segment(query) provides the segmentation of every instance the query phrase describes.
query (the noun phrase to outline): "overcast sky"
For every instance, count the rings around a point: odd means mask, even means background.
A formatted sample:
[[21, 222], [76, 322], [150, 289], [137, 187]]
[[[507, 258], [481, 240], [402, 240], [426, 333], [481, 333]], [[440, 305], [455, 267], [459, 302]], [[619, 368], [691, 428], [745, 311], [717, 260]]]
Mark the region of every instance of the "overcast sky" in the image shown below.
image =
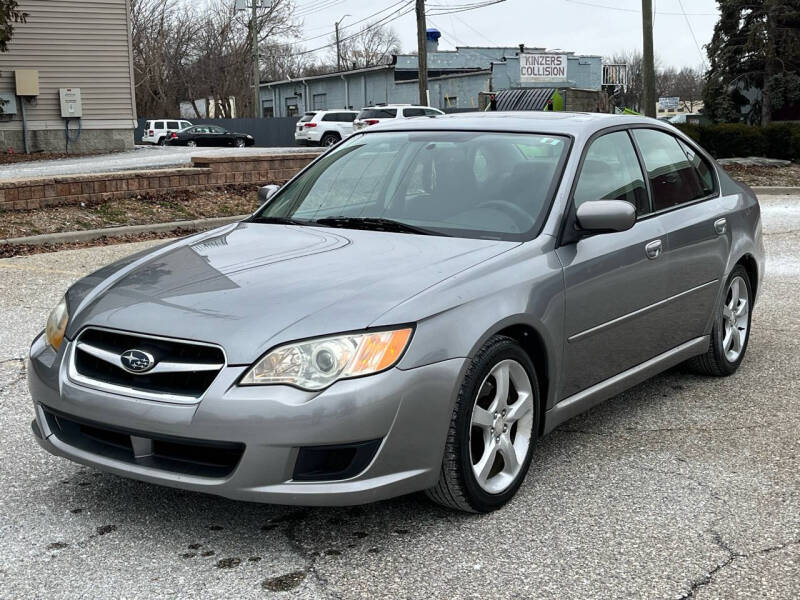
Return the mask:
[[[495, 5], [460, 13], [429, 17], [428, 26], [438, 28], [442, 33], [440, 49], [452, 49], [457, 45], [488, 45], [515, 46], [523, 42], [527, 45], [567, 50], [582, 54], [610, 55], [617, 51], [641, 48], [641, 0], [506, 0]], [[698, 67], [706, 56], [702, 46], [710, 41], [718, 13], [715, 0], [653, 0], [656, 12], [654, 24], [655, 52], [662, 65]], [[349, 14], [342, 22], [343, 36], [363, 26], [365, 22], [348, 27], [348, 23], [352, 24], [385, 8], [395, 6], [371, 19], [382, 18], [405, 5], [395, 0], [297, 0], [297, 12], [303, 22], [302, 44], [310, 50], [328, 43], [327, 33], [332, 31], [334, 22]], [[415, 20], [412, 12], [390, 23], [400, 37], [404, 52], [416, 48]], [[469, 5], [481, 0], [428, 0], [428, 12], [446, 10], [446, 6]], [[684, 17], [682, 7], [688, 16]]]

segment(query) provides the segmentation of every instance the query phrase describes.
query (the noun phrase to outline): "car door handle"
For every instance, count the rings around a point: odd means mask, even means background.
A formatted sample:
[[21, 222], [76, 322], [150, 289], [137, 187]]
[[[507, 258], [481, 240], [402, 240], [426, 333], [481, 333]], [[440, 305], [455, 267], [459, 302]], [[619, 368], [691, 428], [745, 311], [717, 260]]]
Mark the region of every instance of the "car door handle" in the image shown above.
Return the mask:
[[724, 235], [727, 231], [727, 222], [726, 218], [719, 218], [714, 223], [714, 229], [718, 235]]
[[649, 242], [645, 247], [645, 252], [649, 260], [656, 259], [660, 257], [663, 248], [661, 239]]

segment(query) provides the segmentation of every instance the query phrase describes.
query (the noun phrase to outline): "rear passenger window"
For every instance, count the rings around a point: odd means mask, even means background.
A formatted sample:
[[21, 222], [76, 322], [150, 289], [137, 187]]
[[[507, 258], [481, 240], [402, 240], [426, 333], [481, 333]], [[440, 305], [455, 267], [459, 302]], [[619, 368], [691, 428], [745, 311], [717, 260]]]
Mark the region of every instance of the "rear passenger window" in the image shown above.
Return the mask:
[[424, 116], [425, 114], [424, 109], [418, 108], [405, 108], [404, 111], [404, 117], [411, 117]]
[[637, 214], [641, 215], [650, 212], [647, 191], [643, 176], [634, 148], [626, 131], [618, 131], [600, 137], [593, 141], [583, 161], [574, 196], [575, 207], [587, 201], [606, 200], [611, 199], [628, 201], [636, 207]]
[[655, 211], [662, 210], [702, 198], [708, 194], [699, 173], [692, 164], [676, 138], [666, 133], [649, 129], [634, 129], [633, 134], [638, 145], [647, 170], [653, 196], [653, 206]]
[[177, 121], [168, 121], [167, 124], [167, 129], [178, 129], [179, 127], [179, 125]]
[[715, 178], [711, 167], [708, 162], [691, 147], [680, 140], [679, 144], [697, 173], [706, 195], [712, 194], [715, 189]]
[[154, 123], [154, 129], [163, 129], [165, 128], [164, 123], [163, 121], [158, 121]]

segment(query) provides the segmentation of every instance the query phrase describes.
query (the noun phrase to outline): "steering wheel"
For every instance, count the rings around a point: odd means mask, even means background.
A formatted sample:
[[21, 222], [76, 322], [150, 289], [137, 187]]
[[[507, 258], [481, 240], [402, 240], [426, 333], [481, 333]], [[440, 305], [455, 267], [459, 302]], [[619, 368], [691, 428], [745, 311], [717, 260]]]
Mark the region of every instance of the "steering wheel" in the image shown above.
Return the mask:
[[[520, 232], [526, 231], [532, 227], [536, 220], [528, 213], [514, 203], [504, 200], [491, 200], [478, 205], [475, 209], [492, 208], [499, 209], [514, 220], [517, 224]], [[521, 221], [527, 225], [523, 227], [518, 226]]]

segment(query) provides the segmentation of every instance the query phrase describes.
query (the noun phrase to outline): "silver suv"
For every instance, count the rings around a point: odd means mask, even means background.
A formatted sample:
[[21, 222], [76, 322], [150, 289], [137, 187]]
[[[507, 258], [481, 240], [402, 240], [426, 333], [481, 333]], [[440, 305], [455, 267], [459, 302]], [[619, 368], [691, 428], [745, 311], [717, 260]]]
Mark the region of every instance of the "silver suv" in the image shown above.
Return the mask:
[[33, 342], [27, 371], [35, 416], [32, 429], [39, 444], [52, 453], [123, 476], [242, 500], [309, 505], [357, 504], [422, 490], [437, 502], [456, 509], [483, 512], [499, 508], [515, 494], [535, 457], [538, 440], [565, 420], [684, 360], [702, 374], [721, 377], [734, 373], [744, 360], [764, 265], [759, 203], [750, 189], [733, 181], [708, 154], [674, 127], [646, 118], [595, 114], [491, 112], [419, 120], [397, 119], [354, 135], [321, 156], [279, 190], [265, 189], [266, 203], [248, 219], [130, 256], [74, 283], [50, 315], [45, 329]]

